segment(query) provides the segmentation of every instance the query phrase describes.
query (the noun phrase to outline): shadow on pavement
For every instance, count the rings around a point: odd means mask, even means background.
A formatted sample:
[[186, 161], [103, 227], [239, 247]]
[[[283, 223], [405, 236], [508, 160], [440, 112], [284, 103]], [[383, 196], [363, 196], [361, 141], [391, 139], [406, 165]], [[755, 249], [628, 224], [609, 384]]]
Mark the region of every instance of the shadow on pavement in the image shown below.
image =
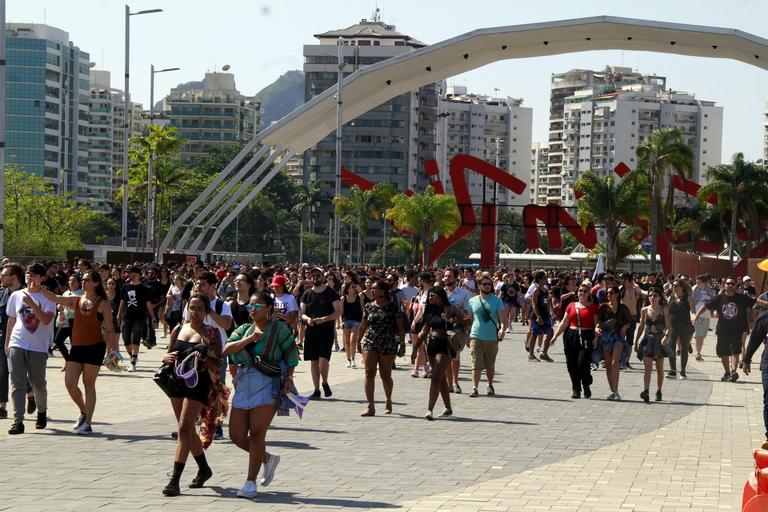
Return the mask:
[[[260, 490], [257, 497], [252, 500], [257, 503], [277, 503], [284, 504], [311, 505], [322, 507], [338, 507], [367, 509], [380, 508], [400, 508], [400, 506], [395, 504], [383, 502], [361, 500], [357, 501], [353, 499], [345, 498], [321, 498], [299, 497], [295, 493], [282, 491], [272, 492], [264, 492]], [[225, 488], [218, 486], [210, 486], [209, 489], [213, 490], [219, 497], [226, 497], [237, 498], [237, 489]]]

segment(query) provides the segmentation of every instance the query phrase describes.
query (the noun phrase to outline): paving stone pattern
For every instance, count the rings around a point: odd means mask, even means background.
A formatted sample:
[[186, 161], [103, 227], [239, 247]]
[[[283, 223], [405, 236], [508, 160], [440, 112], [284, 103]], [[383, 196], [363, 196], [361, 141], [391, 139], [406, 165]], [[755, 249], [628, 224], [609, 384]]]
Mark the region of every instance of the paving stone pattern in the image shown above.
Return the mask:
[[[719, 382], [722, 369], [712, 354], [714, 336], [705, 341], [705, 362], [691, 361], [688, 381], [664, 380], [664, 402], [644, 405], [638, 397], [643, 382], [640, 369], [621, 373], [622, 402], [606, 402], [608, 391], [604, 372], [596, 372], [592, 400], [573, 400], [560, 343], [551, 351], [556, 363], [528, 363], [522, 347], [522, 327], [518, 325], [501, 345], [495, 397], [487, 397], [482, 383], [479, 398], [469, 398], [469, 371], [462, 368], [462, 395], [451, 395], [455, 416], [428, 423], [425, 418], [429, 380], [411, 378], [403, 358], [395, 373], [394, 414], [384, 417], [381, 384], [377, 383], [378, 415], [363, 419], [362, 369], [345, 369], [344, 353], [333, 354], [331, 377], [334, 397], [310, 404], [303, 419], [278, 417], [268, 435], [268, 449], [283, 457], [271, 486], [260, 488], [256, 503], [235, 497], [247, 470], [247, 455], [227, 440], [216, 442], [206, 453], [215, 474], [205, 489], [185, 489], [178, 499], [160, 495], [172, 468], [175, 443], [168, 434], [176, 428], [168, 400], [150, 380], [162, 354], [159, 348], [142, 354], [136, 374], [117, 374], [103, 371], [98, 382], [99, 400], [92, 437], [77, 437], [70, 430], [77, 412], [64, 390], [61, 357], [48, 360], [49, 430], [35, 431], [33, 418], [26, 421], [27, 434], [8, 437], [9, 420], [0, 423], [0, 510], [178, 510], [305, 509], [492, 511], [564, 510], [595, 511], [738, 510], [743, 483], [751, 467], [751, 450], [762, 438], [762, 396], [758, 374], [734, 384]], [[310, 392], [308, 365], [301, 364], [297, 373], [300, 389]], [[191, 456], [181, 483], [188, 484], [197, 470]], [[439, 399], [435, 414], [443, 409]]]

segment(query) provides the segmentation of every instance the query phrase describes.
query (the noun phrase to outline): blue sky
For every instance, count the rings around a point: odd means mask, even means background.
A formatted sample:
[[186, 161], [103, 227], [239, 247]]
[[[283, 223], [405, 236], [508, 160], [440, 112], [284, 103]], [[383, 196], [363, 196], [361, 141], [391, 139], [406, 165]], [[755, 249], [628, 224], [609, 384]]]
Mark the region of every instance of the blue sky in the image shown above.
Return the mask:
[[[131, 17], [131, 91], [134, 100], [148, 105], [150, 64], [160, 67], [181, 67], [181, 71], [156, 75], [156, 99], [180, 82], [202, 79], [203, 74], [229, 63], [240, 91], [252, 95], [289, 69], [302, 69], [302, 45], [315, 43], [313, 34], [351, 25], [370, 16], [376, 5], [381, 9], [383, 21], [397, 25], [397, 29], [430, 44], [479, 28], [602, 15], [609, 15], [735, 28], [768, 38], [768, 2], [757, 0], [597, 1], [509, 1], [341, 0], [216, 0], [135, 0], [130, 3], [132, 12], [153, 8], [164, 8], [163, 13]], [[606, 65], [625, 65], [640, 71], [667, 76], [670, 88], [694, 92], [699, 99], [712, 100], [724, 107], [723, 157], [727, 162], [735, 151], [743, 151], [748, 159], [762, 158], [763, 108], [768, 96], [768, 72], [738, 62], [638, 52], [605, 51], [501, 62], [449, 79], [449, 84], [466, 85], [473, 92], [491, 94], [498, 88], [499, 94], [525, 98], [524, 105], [534, 109], [534, 140], [546, 140], [549, 74], [575, 68], [601, 69]], [[112, 71], [113, 87], [122, 88], [124, 3], [112, 0], [8, 0], [6, 21], [44, 23], [69, 31], [71, 40], [90, 55], [98, 68]]]

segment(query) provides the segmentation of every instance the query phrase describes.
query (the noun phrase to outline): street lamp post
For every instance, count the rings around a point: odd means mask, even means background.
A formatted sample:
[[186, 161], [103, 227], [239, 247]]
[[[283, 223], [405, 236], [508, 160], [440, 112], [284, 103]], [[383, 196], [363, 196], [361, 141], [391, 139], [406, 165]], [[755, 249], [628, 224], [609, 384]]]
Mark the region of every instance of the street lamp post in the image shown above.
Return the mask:
[[[0, 37], [0, 256], [4, 256], [4, 203], [5, 185], [4, 181], [5, 169], [5, 97], [6, 53], [5, 36]], [[0, 0], [0, 26], [5, 27], [6, 4], [6, 0]]]
[[[343, 85], [344, 63], [344, 45], [343, 38], [339, 36], [338, 43], [338, 66], [337, 107], [336, 147], [335, 184], [335, 197], [341, 196], [341, 169], [342, 135], [343, 113]], [[340, 218], [334, 211], [333, 234], [333, 261], [336, 265], [340, 264], [341, 241], [340, 234]]]
[[123, 186], [122, 205], [121, 249], [125, 251], [127, 247], [128, 200], [128, 148], [130, 135], [131, 121], [129, 81], [130, 67], [130, 17], [136, 15], [148, 14], [162, 12], [162, 9], [154, 9], [144, 10], [133, 13], [130, 12], [130, 7], [125, 4], [125, 62], [124, 77], [125, 81], [124, 100], [124, 105], [123, 170], [122, 182]]
[[[154, 217], [155, 203], [154, 199], [155, 193], [154, 187], [153, 164], [154, 152], [150, 144], [149, 149], [147, 187], [147, 234], [146, 238], [149, 250], [154, 252], [155, 248], [154, 229]], [[150, 96], [150, 127], [154, 125], [154, 78], [155, 74], [160, 73], [181, 70], [178, 67], [155, 70], [154, 65], [151, 65]]]

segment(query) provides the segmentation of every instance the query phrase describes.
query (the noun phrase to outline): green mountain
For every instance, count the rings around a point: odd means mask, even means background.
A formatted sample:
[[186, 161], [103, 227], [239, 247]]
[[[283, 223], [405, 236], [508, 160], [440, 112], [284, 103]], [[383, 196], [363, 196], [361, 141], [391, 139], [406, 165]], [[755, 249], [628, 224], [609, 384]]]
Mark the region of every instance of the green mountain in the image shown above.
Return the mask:
[[298, 70], [291, 70], [280, 76], [277, 80], [260, 91], [255, 96], [261, 103], [262, 113], [261, 126], [263, 128], [268, 127], [272, 122], [278, 120], [304, 103], [305, 78], [303, 72]]

